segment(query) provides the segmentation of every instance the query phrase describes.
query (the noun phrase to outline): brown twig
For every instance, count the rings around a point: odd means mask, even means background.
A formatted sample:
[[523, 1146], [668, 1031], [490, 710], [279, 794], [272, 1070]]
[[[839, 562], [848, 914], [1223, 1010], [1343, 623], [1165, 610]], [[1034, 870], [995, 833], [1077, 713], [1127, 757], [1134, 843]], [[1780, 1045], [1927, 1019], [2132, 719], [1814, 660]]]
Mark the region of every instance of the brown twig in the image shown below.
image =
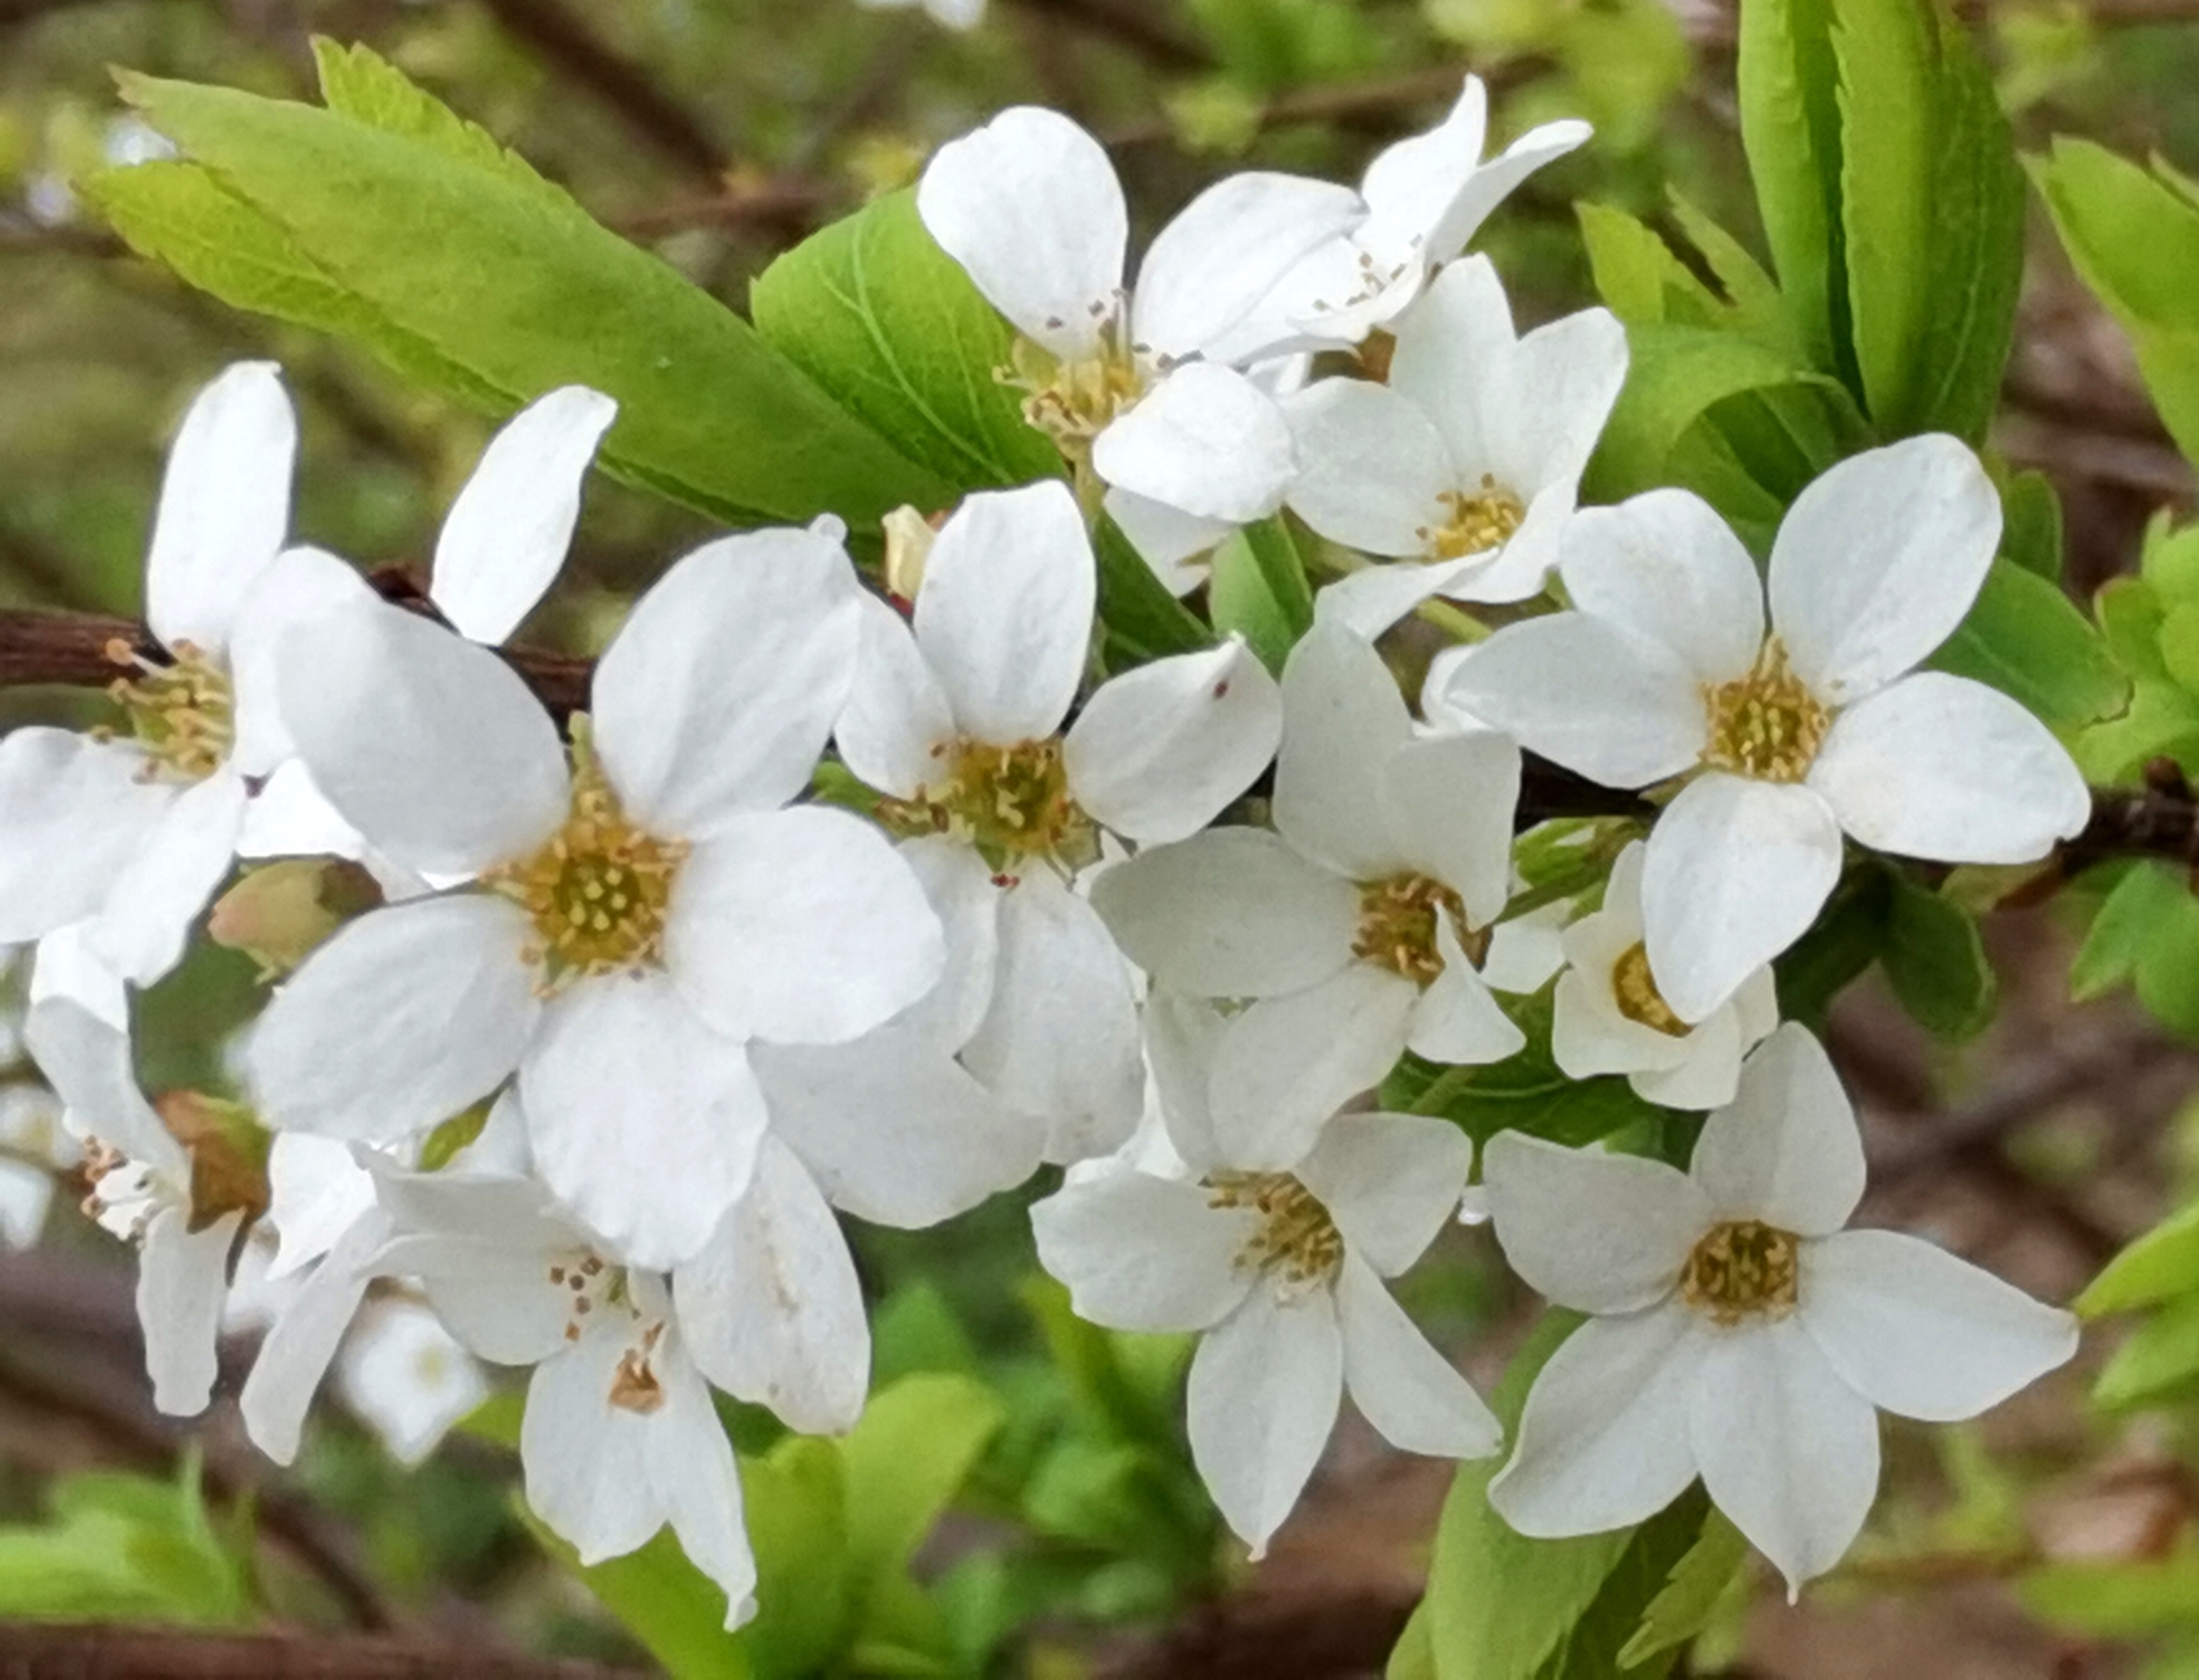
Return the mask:
[[1216, 68], [1216, 60], [1201, 43], [1181, 37], [1149, 15], [1118, 0], [1013, 0], [1023, 10], [1038, 18], [1054, 20], [1118, 44], [1159, 67], [1179, 72], [1197, 72]]
[[554, 0], [481, 0], [501, 27], [574, 82], [587, 88], [660, 155], [699, 178], [714, 180], [725, 174], [732, 160], [705, 125], [642, 69], [601, 38], [592, 26]]
[[513, 1656], [410, 1641], [330, 1639], [301, 1633], [208, 1634], [184, 1630], [76, 1625], [47, 1626], [0, 1625], [0, 1675], [32, 1680], [230, 1680], [243, 1675], [260, 1680], [442, 1680], [460, 1673], [473, 1680], [641, 1680], [639, 1671], [586, 1662]]

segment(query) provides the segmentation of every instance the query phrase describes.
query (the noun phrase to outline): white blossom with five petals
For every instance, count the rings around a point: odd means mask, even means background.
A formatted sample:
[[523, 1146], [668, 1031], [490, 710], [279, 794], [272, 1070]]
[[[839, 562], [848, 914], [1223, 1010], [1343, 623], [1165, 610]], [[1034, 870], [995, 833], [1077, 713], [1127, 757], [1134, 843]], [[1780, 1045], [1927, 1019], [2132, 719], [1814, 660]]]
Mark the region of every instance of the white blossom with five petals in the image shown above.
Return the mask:
[[1934, 1422], [1973, 1418], [2069, 1359], [2077, 1346], [2076, 1321], [1922, 1240], [1896, 1232], [1843, 1229], [1864, 1193], [1865, 1166], [1855, 1116], [1821, 1047], [1801, 1026], [1788, 1024], [1750, 1056], [1735, 1102], [1709, 1116], [1685, 1174], [1663, 1163], [1502, 1132], [1485, 1146], [1483, 1170], [1497, 1239], [1514, 1269], [1554, 1304], [1592, 1315], [1550, 1357], [1530, 1390], [1512, 1457], [1489, 1487], [1491, 1503], [1521, 1533], [1551, 1537], [1606, 1531], [1646, 1520], [1700, 1476], [1712, 1499], [1783, 1573], [1794, 1592], [1839, 1562], [1861, 1530], [1880, 1479], [1879, 1410]]
[[1700, 1023], [1811, 925], [1839, 878], [1845, 835], [1877, 850], [1934, 861], [2012, 864], [2035, 860], [2083, 826], [2091, 808], [2084, 782], [2070, 755], [2022, 705], [1978, 681], [1916, 668], [1957, 630], [1983, 586], [2002, 529], [1999, 498], [1973, 453], [1951, 436], [1914, 437], [1843, 461], [1801, 492], [1778, 530], [1765, 580], [1719, 516], [1690, 493], [1662, 489], [1578, 516], [1569, 529], [1561, 574], [1577, 610], [1510, 627], [1431, 674], [1431, 685], [1450, 705], [1508, 732], [1532, 750], [1608, 787], [1645, 788], [1685, 778], [1648, 839], [1642, 893], [1648, 960], [1658, 989], [1682, 1022]]

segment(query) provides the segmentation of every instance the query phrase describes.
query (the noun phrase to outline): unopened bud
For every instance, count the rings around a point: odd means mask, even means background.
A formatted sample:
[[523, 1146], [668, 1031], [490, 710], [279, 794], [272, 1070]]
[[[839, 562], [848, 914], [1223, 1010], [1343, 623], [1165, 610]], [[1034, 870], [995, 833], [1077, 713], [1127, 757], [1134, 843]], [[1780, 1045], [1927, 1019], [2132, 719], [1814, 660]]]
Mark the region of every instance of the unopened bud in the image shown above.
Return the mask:
[[260, 965], [262, 979], [277, 978], [290, 972], [347, 920], [382, 904], [384, 895], [372, 875], [359, 864], [343, 859], [301, 858], [284, 860], [252, 869], [216, 903], [209, 917], [208, 933], [215, 943], [248, 955]]
[[887, 514], [882, 522], [884, 537], [884, 581], [890, 593], [901, 603], [913, 603], [921, 585], [925, 564], [943, 518], [940, 516], [927, 517], [913, 506], [905, 505]]

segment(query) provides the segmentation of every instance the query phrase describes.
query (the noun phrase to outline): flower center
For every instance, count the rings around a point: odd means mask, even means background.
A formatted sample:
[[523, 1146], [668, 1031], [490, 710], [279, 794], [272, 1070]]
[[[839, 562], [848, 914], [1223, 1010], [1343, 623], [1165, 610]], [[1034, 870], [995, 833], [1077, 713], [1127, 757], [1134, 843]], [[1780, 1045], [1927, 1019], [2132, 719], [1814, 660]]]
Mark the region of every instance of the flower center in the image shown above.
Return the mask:
[[1443, 493], [1438, 499], [1450, 512], [1448, 521], [1439, 527], [1421, 527], [1417, 534], [1427, 546], [1429, 561], [1454, 560], [1496, 549], [1510, 540], [1523, 522], [1526, 510], [1520, 499], [1487, 474], [1483, 474], [1478, 493], [1454, 490]]
[[1753, 1315], [1782, 1320], [1794, 1310], [1798, 1298], [1797, 1267], [1799, 1240], [1794, 1234], [1756, 1221], [1736, 1221], [1717, 1225], [1695, 1245], [1683, 1271], [1682, 1292], [1689, 1304], [1723, 1325], [1732, 1327]]
[[1612, 969], [1611, 981], [1618, 1008], [1624, 1018], [1671, 1036], [1685, 1037], [1693, 1030], [1673, 1012], [1656, 986], [1642, 942], [1637, 942], [1621, 954]]
[[1248, 1209], [1258, 1214], [1261, 1223], [1236, 1257], [1239, 1267], [1275, 1278], [1283, 1292], [1297, 1293], [1328, 1280], [1342, 1265], [1343, 1240], [1325, 1205], [1296, 1177], [1287, 1173], [1216, 1173], [1205, 1180], [1210, 1206], [1219, 1209]]
[[881, 801], [879, 818], [891, 831], [905, 835], [941, 832], [954, 834], [976, 848], [997, 869], [1035, 858], [1051, 857], [1075, 868], [1095, 855], [1097, 829], [1071, 796], [1060, 736], [1003, 747], [972, 740], [940, 745], [935, 754], [952, 761], [946, 779], [936, 789], [927, 785], [913, 799]]
[[229, 675], [216, 662], [187, 640], [176, 643], [170, 664], [153, 663], [119, 638], [108, 642], [105, 652], [111, 662], [138, 674], [112, 683], [108, 692], [125, 713], [131, 732], [146, 751], [148, 762], [142, 779], [150, 780], [162, 776], [191, 783], [210, 777], [226, 761], [235, 739], [234, 699]]
[[1703, 689], [1709, 721], [1709, 739], [1700, 760], [1705, 766], [1771, 782], [1794, 783], [1804, 779], [1828, 729], [1831, 715], [1789, 668], [1783, 644], [1775, 636], [1767, 640], [1754, 668], [1745, 677]]
[[1470, 960], [1478, 965], [1487, 950], [1487, 930], [1468, 933], [1461, 896], [1433, 878], [1407, 872], [1361, 885], [1361, 919], [1353, 948], [1355, 955], [1426, 988], [1443, 972], [1445, 965], [1437, 942], [1439, 915], [1448, 917]]
[[1071, 464], [1088, 468], [1093, 440], [1145, 394], [1146, 378], [1134, 348], [1123, 341], [1120, 309], [1105, 330], [1100, 353], [1080, 360], [1064, 360], [1030, 341], [1018, 338], [1012, 349], [1011, 365], [998, 373], [1001, 382], [1024, 392], [1023, 413], [1027, 423], [1047, 435]]
[[535, 939], [523, 954], [542, 970], [541, 991], [553, 992], [576, 979], [661, 966], [668, 903], [674, 880], [688, 852], [685, 843], [655, 837], [628, 820], [600, 773], [584, 759], [575, 768], [569, 817], [551, 841], [531, 857], [484, 874], [483, 884], [520, 903], [533, 920]]
[[617, 1365], [609, 1399], [611, 1405], [646, 1417], [660, 1409], [665, 1402], [664, 1389], [650, 1363], [665, 1328], [662, 1321], [650, 1323], [643, 1332], [639, 1340], [623, 1353]]

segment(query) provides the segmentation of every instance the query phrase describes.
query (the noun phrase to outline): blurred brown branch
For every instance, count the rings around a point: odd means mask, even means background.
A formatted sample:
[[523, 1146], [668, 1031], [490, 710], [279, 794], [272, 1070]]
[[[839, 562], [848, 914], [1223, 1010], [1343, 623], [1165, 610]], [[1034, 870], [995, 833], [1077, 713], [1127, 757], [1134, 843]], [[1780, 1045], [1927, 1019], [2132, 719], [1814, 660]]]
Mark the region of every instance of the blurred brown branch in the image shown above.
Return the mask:
[[216, 1635], [183, 1630], [92, 1626], [31, 1626], [0, 1624], [0, 1674], [32, 1680], [229, 1680], [248, 1675], [257, 1680], [443, 1680], [461, 1673], [470, 1680], [640, 1680], [639, 1671], [584, 1662], [505, 1656], [417, 1642], [338, 1640], [298, 1633]]
[[1117, 43], [1160, 67], [1181, 71], [1199, 71], [1216, 68], [1215, 58], [1202, 43], [1178, 35], [1152, 13], [1121, 0], [1012, 0], [1023, 12], [1038, 20], [1055, 21]]

